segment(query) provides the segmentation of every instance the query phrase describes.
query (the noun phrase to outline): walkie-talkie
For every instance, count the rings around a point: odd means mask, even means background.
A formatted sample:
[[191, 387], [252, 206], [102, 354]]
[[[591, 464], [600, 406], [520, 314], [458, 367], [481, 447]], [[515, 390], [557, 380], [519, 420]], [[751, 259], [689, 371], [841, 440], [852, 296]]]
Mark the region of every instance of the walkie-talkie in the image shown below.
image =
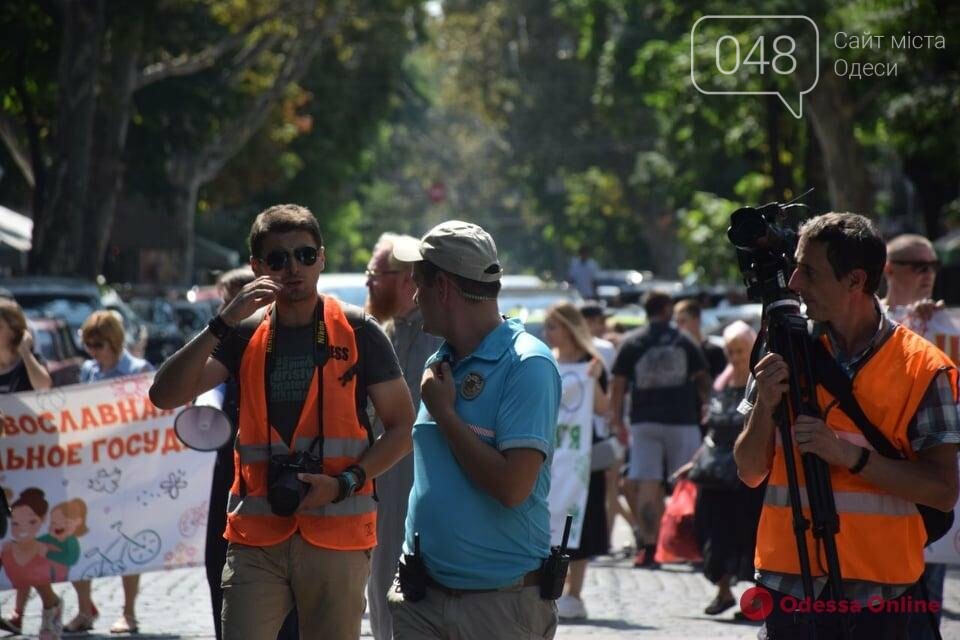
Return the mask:
[[567, 555], [567, 547], [572, 521], [572, 515], [567, 515], [560, 547], [551, 547], [551, 553], [544, 562], [541, 569], [540, 594], [541, 598], [547, 600], [557, 600], [562, 594], [571, 556]]
[[402, 554], [398, 566], [399, 589], [407, 601], [416, 602], [423, 599], [426, 594], [426, 571], [421, 554], [419, 533], [414, 533], [414, 554]]

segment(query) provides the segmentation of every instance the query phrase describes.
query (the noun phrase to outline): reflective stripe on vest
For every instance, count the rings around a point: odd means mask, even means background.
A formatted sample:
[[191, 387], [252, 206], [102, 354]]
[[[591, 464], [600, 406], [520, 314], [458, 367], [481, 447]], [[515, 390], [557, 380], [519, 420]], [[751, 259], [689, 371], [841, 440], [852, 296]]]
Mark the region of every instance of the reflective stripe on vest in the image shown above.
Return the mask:
[[[913, 515], [918, 513], [915, 503], [887, 494], [848, 492], [833, 492], [837, 513], [854, 513], [899, 516]], [[780, 507], [790, 507], [788, 486], [768, 486], [765, 493], [764, 504]], [[808, 509], [809, 505], [807, 492], [805, 487], [800, 487], [800, 497], [803, 508]]]
[[[371, 549], [376, 543], [376, 505], [372, 497], [373, 484], [371, 479], [351, 498], [339, 503], [297, 512], [293, 517], [281, 517], [273, 514], [267, 501], [268, 451], [275, 456], [290, 454], [290, 449], [275, 428], [269, 428], [270, 448], [267, 444], [268, 434], [264, 377], [270, 315], [269, 311], [252, 335], [241, 359], [238, 433], [234, 449], [235, 477], [230, 492], [227, 524], [224, 536], [229, 541], [252, 546], [266, 546], [280, 543], [298, 530], [305, 540], [318, 547], [343, 550]], [[358, 353], [356, 336], [339, 303], [332, 298], [324, 298], [323, 311], [330, 356], [322, 369], [323, 397], [323, 473], [334, 476], [358, 461], [369, 446], [368, 434], [359, 419], [356, 402]], [[293, 451], [307, 451], [316, 438], [319, 429], [316, 369], [311, 379], [292, 440]]]
[[[365, 495], [354, 495], [338, 503], [332, 503], [319, 507], [298, 511], [298, 515], [304, 515], [320, 517], [329, 516], [350, 516], [361, 515], [377, 508], [372, 496]], [[272, 512], [267, 498], [259, 496], [248, 496], [243, 498], [231, 494], [228, 501], [228, 514], [263, 516], [272, 516]]]
[[[830, 474], [840, 525], [836, 540], [843, 578], [887, 584], [911, 584], [917, 581], [924, 568], [923, 548], [927, 538], [922, 520], [914, 504], [889, 494], [844, 468], [830, 465]], [[913, 461], [917, 458], [911, 447], [907, 430], [931, 383], [940, 370], [947, 370], [957, 398], [957, 371], [946, 356], [923, 338], [899, 325], [853, 378], [854, 393], [866, 416], [897, 449]], [[797, 575], [800, 571], [781, 440], [776, 436], [774, 456], [757, 534], [755, 566], [761, 570]], [[862, 442], [862, 433], [836, 404], [834, 397], [822, 387], [817, 386], [817, 401], [827, 425], [841, 438], [858, 444]], [[809, 528], [806, 533], [812, 575], [822, 575], [816, 543]], [[800, 486], [805, 484], [799, 451], [794, 443]], [[807, 507], [806, 492], [802, 491], [802, 504]], [[804, 508], [805, 515], [809, 518], [809, 508]]]

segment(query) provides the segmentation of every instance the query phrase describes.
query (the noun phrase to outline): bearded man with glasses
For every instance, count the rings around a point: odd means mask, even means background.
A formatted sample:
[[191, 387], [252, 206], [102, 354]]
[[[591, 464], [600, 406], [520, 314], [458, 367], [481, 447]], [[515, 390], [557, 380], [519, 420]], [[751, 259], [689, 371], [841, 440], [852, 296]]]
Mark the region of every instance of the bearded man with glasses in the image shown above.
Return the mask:
[[[371, 551], [376, 544], [376, 507], [373, 481], [410, 451], [413, 407], [393, 346], [375, 321], [360, 309], [317, 293], [317, 283], [325, 258], [319, 226], [311, 211], [296, 205], [276, 205], [256, 216], [249, 240], [254, 280], [242, 288], [198, 336], [166, 362], [156, 376], [149, 395], [158, 408], [175, 408], [233, 376], [240, 386], [238, 430], [234, 450], [236, 472], [230, 492], [225, 537], [229, 542], [222, 583], [224, 596], [222, 622], [224, 640], [274, 640], [286, 616], [297, 605], [300, 637], [351, 640], [359, 637]], [[384, 426], [383, 435], [375, 439], [366, 416], [368, 397]]]
[[[887, 286], [887, 297], [881, 301], [889, 317], [923, 336], [946, 352], [956, 361], [957, 353], [951, 353], [948, 337], [960, 334], [960, 328], [945, 310], [944, 301], [933, 301], [932, 295], [940, 263], [930, 239], [916, 234], [904, 234], [895, 237], [887, 243], [887, 260], [884, 270]], [[945, 577], [946, 564], [927, 563], [921, 580], [930, 600], [942, 601]], [[909, 632], [912, 640], [934, 639], [933, 626], [939, 627], [941, 615], [939, 611], [929, 616], [911, 615]]]

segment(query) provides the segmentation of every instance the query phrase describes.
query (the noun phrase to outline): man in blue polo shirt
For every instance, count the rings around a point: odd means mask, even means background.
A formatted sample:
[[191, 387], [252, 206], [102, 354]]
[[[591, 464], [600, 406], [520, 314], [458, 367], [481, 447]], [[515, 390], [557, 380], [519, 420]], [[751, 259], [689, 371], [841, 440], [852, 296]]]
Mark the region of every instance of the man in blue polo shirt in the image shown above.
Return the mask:
[[540, 599], [540, 568], [550, 549], [549, 509], [550, 468], [561, 389], [558, 368], [547, 346], [526, 332], [520, 322], [500, 317], [497, 302], [502, 272], [493, 240], [480, 226], [450, 220], [432, 229], [418, 242], [394, 245], [394, 257], [411, 263], [425, 330], [446, 340], [428, 361], [421, 386], [422, 402], [414, 428], [414, 480], [406, 519], [405, 552], [412, 553], [414, 534], [419, 534], [421, 552], [426, 571], [426, 597], [415, 602], [391, 593], [395, 637], [399, 640], [455, 637], [465, 639], [553, 638], [557, 622], [555, 601]]

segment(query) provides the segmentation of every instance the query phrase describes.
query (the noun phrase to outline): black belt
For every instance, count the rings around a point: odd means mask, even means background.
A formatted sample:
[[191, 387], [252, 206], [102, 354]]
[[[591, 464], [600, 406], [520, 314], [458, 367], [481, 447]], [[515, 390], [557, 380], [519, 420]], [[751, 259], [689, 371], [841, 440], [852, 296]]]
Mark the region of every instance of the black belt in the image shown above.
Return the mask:
[[458, 596], [503, 591], [518, 586], [517, 583], [522, 581], [522, 587], [540, 586], [540, 570], [536, 569], [529, 572], [520, 579], [509, 585], [497, 588], [475, 589], [456, 589], [448, 587], [440, 583], [428, 575], [426, 577], [426, 584], [451, 596]]

